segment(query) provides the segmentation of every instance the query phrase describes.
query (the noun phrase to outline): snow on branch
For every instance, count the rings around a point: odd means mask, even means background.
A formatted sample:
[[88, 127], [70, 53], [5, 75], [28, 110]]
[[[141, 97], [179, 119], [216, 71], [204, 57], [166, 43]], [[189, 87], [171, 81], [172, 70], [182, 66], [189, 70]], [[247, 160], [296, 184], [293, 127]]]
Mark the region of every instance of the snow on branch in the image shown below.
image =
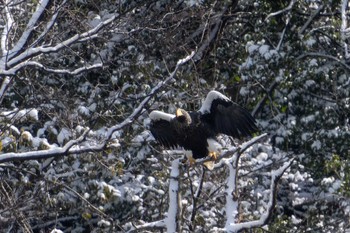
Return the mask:
[[22, 50], [25, 45], [28, 41], [28, 40], [35, 29], [35, 25], [37, 25], [39, 21], [46, 9], [50, 1], [48, 0], [41, 0], [37, 5], [37, 7], [35, 11], [29, 21], [24, 32], [22, 34], [16, 45], [10, 50], [8, 58], [11, 58], [15, 56], [18, 52]]
[[180, 186], [181, 170], [181, 164], [180, 159], [174, 159], [172, 162], [170, 175], [169, 188], [169, 205], [167, 214], [167, 218], [161, 220], [148, 223], [144, 223], [137, 226], [134, 225], [127, 233], [139, 232], [143, 232], [148, 229], [152, 229], [153, 230], [161, 228], [166, 228], [168, 233], [181, 232], [180, 228], [181, 228], [180, 218], [181, 206]]
[[284, 13], [292, 10], [293, 6], [296, 2], [296, 0], [291, 0], [291, 1], [287, 7], [283, 9], [276, 12], [271, 13], [267, 16], [265, 20], [269, 20], [268, 19], [277, 15], [282, 14]]
[[[182, 210], [181, 202], [180, 189], [180, 178], [182, 173], [180, 159], [176, 159], [172, 161], [169, 185], [169, 205], [167, 214], [167, 218], [161, 220], [148, 223], [144, 223], [137, 226], [134, 225], [133, 228], [128, 231], [128, 233], [143, 231], [149, 229], [162, 228], [166, 228], [168, 233], [181, 232], [181, 226], [183, 225], [179, 216]], [[267, 134], [262, 134], [252, 139], [238, 147], [235, 147], [227, 151], [218, 157], [219, 159], [226, 158], [230, 156], [231, 158], [222, 160], [225, 164], [229, 165], [229, 175], [227, 184], [228, 186], [226, 190], [226, 210], [228, 222], [231, 223], [237, 214], [233, 211], [238, 210], [238, 203], [234, 201], [233, 190], [235, 190], [236, 185], [237, 181], [237, 175], [238, 167], [233, 167], [232, 164], [236, 164], [238, 166], [239, 155], [235, 156], [232, 156], [236, 153], [241, 154], [250, 147], [254, 144], [258, 142], [267, 136]], [[210, 159], [201, 159], [196, 161], [196, 164], [201, 164]], [[192, 212], [191, 220], [195, 219], [194, 213], [196, 212]], [[199, 193], [196, 193], [194, 197], [198, 199]], [[276, 171], [276, 174], [279, 174], [280, 169]], [[193, 205], [194, 210], [195, 208], [195, 199]], [[196, 192], [200, 192], [200, 188], [198, 188]], [[226, 227], [232, 227], [228, 223]], [[232, 160], [237, 162], [232, 162]]]
[[[286, 162], [278, 169], [271, 172], [271, 179], [270, 192], [269, 201], [266, 207], [266, 211], [262, 214], [258, 220], [239, 223], [235, 223], [232, 219], [227, 219], [231, 222], [227, 221], [224, 231], [229, 232], [238, 232], [245, 229], [250, 229], [264, 226], [268, 221], [272, 215], [274, 207], [275, 207], [277, 190], [277, 185], [284, 172], [289, 168], [294, 160], [295, 159], [290, 159], [290, 160]], [[225, 210], [232, 210], [231, 206], [227, 206]], [[230, 169], [230, 173], [235, 172]], [[234, 209], [235, 212], [239, 209]], [[227, 202], [226, 205], [228, 205]], [[230, 176], [231, 178], [231, 173]]]
[[42, 46], [31, 48], [28, 49], [21, 53], [17, 56], [8, 61], [8, 66], [13, 66], [30, 58], [36, 55], [49, 53], [56, 52], [62, 49], [70, 46], [75, 43], [81, 42], [82, 40], [89, 39], [97, 33], [103, 28], [108, 25], [112, 23], [116, 17], [115, 14], [108, 19], [100, 23], [95, 27], [90, 30], [80, 34], [77, 34], [62, 42], [57, 44], [54, 46]]
[[78, 68], [74, 70], [62, 69], [55, 69], [47, 67], [42, 64], [38, 62], [32, 61], [26, 61], [20, 63], [7, 71], [7, 73], [11, 74], [19, 70], [23, 67], [29, 66], [33, 66], [45, 71], [52, 73], [60, 74], [64, 74], [75, 75], [79, 74], [83, 72], [98, 68], [102, 68], [103, 66], [103, 64], [102, 63], [98, 63], [93, 65], [89, 65]]
[[343, 42], [344, 46], [344, 50], [345, 58], [347, 59], [350, 57], [348, 49], [348, 46], [346, 40], [349, 36], [349, 29], [347, 23], [347, 12], [346, 12], [348, 5], [348, 0], [342, 0], [341, 9], [341, 22], [342, 20], [340, 32], [341, 32], [341, 38]]
[[181, 171], [180, 170], [180, 159], [175, 159], [172, 163], [170, 176], [169, 189], [169, 202], [168, 215], [166, 219], [166, 225], [167, 231], [168, 233], [179, 232], [180, 230], [180, 225], [181, 227], [180, 221], [181, 201], [179, 180]]
[[331, 60], [332, 60], [339, 63], [340, 64], [345, 68], [349, 70], [350, 70], [350, 66], [344, 61], [339, 59], [338, 58], [328, 54], [313, 52], [308, 52], [303, 54], [302, 54], [296, 58], [296, 60], [300, 60], [306, 57], [316, 57], [325, 58]]
[[[6, 57], [8, 54], [8, 49], [9, 35], [14, 23], [13, 15], [12, 14], [10, 10], [10, 6], [11, 1], [6, 0], [5, 2], [4, 0], [4, 9], [6, 17], [6, 18], [4, 21], [6, 22], [1, 36], [1, 43], [2, 57]], [[5, 64], [1, 64], [1, 61], [0, 63], [1, 67], [0, 68], [1, 69], [6, 66]]]
[[33, 151], [18, 153], [13, 152], [9, 153], [5, 153], [0, 155], [0, 162], [17, 161], [29, 160], [38, 159], [44, 159], [57, 156], [70, 154], [69, 153], [70, 149], [75, 145], [76, 145], [84, 141], [86, 136], [89, 131], [90, 130], [85, 130], [83, 134], [77, 139], [73, 140], [71, 140], [62, 147], [55, 148], [46, 150], [37, 151]]
[[141, 102], [134, 110], [129, 116], [120, 123], [109, 128], [105, 137], [100, 144], [94, 145], [80, 145], [84, 141], [89, 130], [87, 129], [78, 139], [69, 141], [65, 146], [45, 150], [24, 152], [18, 153], [8, 153], [0, 154], [0, 162], [17, 161], [21, 161], [26, 160], [47, 158], [62, 155], [76, 154], [80, 154], [90, 152], [94, 152], [103, 150], [108, 142], [112, 138], [113, 133], [121, 129], [130, 124], [141, 114], [148, 103], [159, 90], [166, 84], [175, 78], [176, 73], [179, 68], [187, 62], [193, 58], [194, 52], [184, 58], [179, 60], [176, 66], [166, 79], [161, 82], [159, 82]]
[[[266, 138], [269, 135], [266, 133], [259, 135], [244, 143], [238, 147], [232, 147], [229, 149], [223, 152], [217, 159], [219, 162], [215, 164], [214, 169], [216, 169], [223, 166], [224, 164], [223, 158], [227, 158], [238, 152], [240, 153], [240, 154], [246, 150], [251, 146], [256, 143]], [[211, 160], [210, 156], [206, 158], [196, 160], [195, 164], [202, 164], [206, 162]]]

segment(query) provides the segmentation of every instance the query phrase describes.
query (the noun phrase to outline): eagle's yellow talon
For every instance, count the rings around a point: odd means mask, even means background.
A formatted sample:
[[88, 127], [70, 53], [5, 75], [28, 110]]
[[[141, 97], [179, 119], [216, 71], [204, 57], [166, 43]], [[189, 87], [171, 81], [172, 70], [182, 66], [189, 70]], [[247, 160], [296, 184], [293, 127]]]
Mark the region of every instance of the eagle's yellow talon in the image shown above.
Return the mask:
[[190, 166], [193, 166], [195, 164], [196, 160], [193, 158], [192, 157], [188, 158], [188, 159]]
[[218, 158], [218, 154], [215, 152], [210, 152], [209, 155], [210, 158], [212, 158], [212, 160], [217, 160]]

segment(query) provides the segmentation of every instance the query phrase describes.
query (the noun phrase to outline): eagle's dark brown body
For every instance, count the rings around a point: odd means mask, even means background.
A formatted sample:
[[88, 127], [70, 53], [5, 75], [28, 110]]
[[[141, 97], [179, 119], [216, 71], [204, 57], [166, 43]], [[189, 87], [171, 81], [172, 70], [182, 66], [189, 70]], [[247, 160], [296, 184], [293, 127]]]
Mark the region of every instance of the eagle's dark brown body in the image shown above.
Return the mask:
[[207, 157], [210, 152], [208, 146], [208, 139], [216, 140], [216, 136], [221, 133], [237, 138], [245, 137], [250, 135], [258, 130], [255, 124], [255, 121], [248, 111], [230, 100], [225, 96], [220, 93], [215, 91], [210, 91], [200, 110], [196, 112], [187, 112], [182, 109], [177, 109], [176, 116], [158, 111], [152, 111], [150, 115], [151, 121], [150, 129], [152, 134], [156, 140], [166, 147], [173, 148], [180, 146], [187, 150], [192, 151], [193, 157], [195, 159]]

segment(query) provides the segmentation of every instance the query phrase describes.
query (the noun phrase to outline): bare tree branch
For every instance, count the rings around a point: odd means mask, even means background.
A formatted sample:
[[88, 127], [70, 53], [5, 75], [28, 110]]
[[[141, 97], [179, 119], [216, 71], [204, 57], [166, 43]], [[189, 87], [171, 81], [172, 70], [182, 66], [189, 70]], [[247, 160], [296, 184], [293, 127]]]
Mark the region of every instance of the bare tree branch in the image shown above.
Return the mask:
[[2, 70], [6, 68], [6, 62], [8, 54], [8, 47], [10, 31], [11, 31], [14, 21], [12, 14], [10, 10], [10, 6], [11, 1], [6, 0], [4, 3], [5, 7], [4, 6], [5, 14], [6, 16], [4, 29], [1, 38], [1, 43], [2, 57], [0, 61], [0, 70]]
[[26, 28], [19, 39], [16, 45], [10, 50], [9, 54], [8, 59], [10, 59], [16, 55], [17, 55], [17, 53], [21, 51], [28, 42], [29, 39], [36, 27], [40, 19], [48, 6], [50, 1], [48, 0], [40, 0], [35, 11], [32, 15], [27, 25], [26, 24]]
[[268, 205], [267, 205], [265, 213], [261, 215], [261, 216], [258, 220], [245, 222], [243, 223], [235, 223], [233, 222], [229, 224], [227, 224], [224, 230], [230, 232], [238, 232], [245, 229], [250, 229], [263, 226], [267, 223], [271, 216], [273, 212], [274, 206], [275, 208], [277, 189], [277, 185], [284, 172], [291, 166], [294, 160], [295, 159], [290, 159], [289, 161], [285, 162], [283, 166], [282, 166], [278, 169], [271, 172], [271, 176], [270, 195]]
[[181, 230], [181, 226], [182, 226], [180, 217], [181, 209], [181, 205], [180, 184], [180, 176], [181, 174], [180, 159], [176, 159], [172, 161], [170, 177], [169, 188], [169, 202], [168, 215], [165, 221], [166, 223], [167, 232], [169, 233], [176, 232], [182, 232]]
[[93, 65], [89, 65], [75, 69], [76, 70], [60, 69], [55, 69], [47, 67], [40, 63], [35, 61], [26, 61], [20, 63], [14, 67], [6, 71], [6, 73], [10, 74], [14, 74], [15, 73], [22, 68], [26, 67], [27, 66], [33, 66], [48, 72], [59, 74], [63, 74], [76, 75], [81, 73], [87, 71], [94, 69], [100, 68], [104, 67], [102, 63], [98, 63]]
[[89, 39], [101, 30], [101, 29], [110, 24], [115, 20], [116, 16], [114, 14], [113, 16], [106, 20], [98, 24], [97, 26], [90, 30], [80, 34], [77, 34], [66, 40], [59, 43], [54, 46], [42, 46], [31, 48], [28, 49], [21, 53], [17, 56], [13, 58], [8, 61], [8, 66], [13, 66], [30, 58], [39, 54], [45, 54], [49, 53], [56, 52], [71, 45], [75, 43], [80, 42], [86, 39]]
[[296, 58], [298, 60], [300, 60], [304, 58], [305, 57], [311, 56], [312, 57], [317, 57], [324, 58], [335, 61], [342, 65], [343, 66], [347, 69], [350, 70], [350, 66], [346, 64], [346, 62], [339, 59], [338, 58], [331, 55], [321, 53], [313, 52], [307, 52], [309, 53], [305, 53]]
[[293, 7], [293, 6], [296, 2], [296, 0], [291, 0], [291, 1], [287, 7], [283, 9], [276, 12], [271, 13], [267, 16], [265, 20], [269, 20], [268, 19], [277, 15], [282, 14], [288, 11], [291, 11]]
[[120, 123], [109, 128], [107, 132], [106, 136], [101, 143], [93, 146], [86, 146], [80, 145], [84, 140], [88, 130], [85, 131], [82, 136], [75, 140], [69, 141], [65, 146], [46, 150], [37, 151], [33, 151], [18, 153], [10, 152], [12, 153], [5, 153], [0, 155], [0, 162], [17, 161], [48, 158], [62, 155], [77, 154], [100, 151], [104, 149], [107, 143], [111, 138], [114, 132], [118, 131], [126, 126], [131, 124], [142, 112], [147, 104], [159, 90], [169, 82], [174, 79], [177, 71], [182, 65], [186, 63], [193, 58], [194, 52], [184, 58], [179, 60], [177, 64], [172, 73], [164, 80], [158, 83], [143, 100], [125, 120]]
[[348, 0], [342, 0], [341, 9], [341, 18], [342, 20], [340, 32], [341, 32], [341, 37], [344, 47], [344, 54], [346, 59], [348, 59], [350, 57], [348, 49], [348, 46], [346, 40], [349, 36], [347, 35], [348, 33], [347, 17], [347, 13], [346, 10], [348, 6]]
[[320, 5], [308, 19], [307, 21], [299, 31], [298, 34], [300, 38], [306, 29], [312, 22], [316, 17], [317, 16], [318, 16], [323, 9], [324, 8], [324, 4]]

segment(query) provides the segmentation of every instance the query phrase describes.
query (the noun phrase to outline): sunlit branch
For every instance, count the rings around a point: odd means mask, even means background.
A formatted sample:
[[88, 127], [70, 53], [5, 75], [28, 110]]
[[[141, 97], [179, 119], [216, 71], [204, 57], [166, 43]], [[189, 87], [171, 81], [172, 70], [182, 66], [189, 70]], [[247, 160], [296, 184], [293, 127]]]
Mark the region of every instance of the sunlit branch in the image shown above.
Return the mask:
[[[228, 158], [232, 156], [234, 154], [238, 152], [241, 153], [248, 149], [249, 147], [258, 142], [261, 140], [265, 139], [268, 136], [267, 133], [266, 133], [259, 135], [244, 143], [238, 147], [233, 147], [222, 153], [217, 159], [219, 162], [214, 165], [214, 169], [216, 169], [223, 166], [224, 165], [223, 158]], [[210, 156], [206, 158], [196, 160], [195, 164], [203, 164], [203, 163], [211, 160]]]
[[342, 65], [343, 66], [347, 69], [350, 70], [350, 66], [348, 65], [343, 61], [339, 59], [338, 58], [331, 55], [321, 53], [311, 52], [307, 52], [309, 53], [305, 53], [296, 58], [298, 60], [300, 60], [304, 58], [305, 57], [311, 56], [312, 57], [317, 57], [324, 58], [335, 61]]
[[2, 57], [0, 61], [0, 70], [6, 68], [6, 62], [8, 54], [8, 47], [10, 32], [12, 28], [14, 22], [12, 14], [10, 10], [10, 6], [9, 5], [11, 1], [8, 1], [8, 0], [4, 2], [4, 9], [6, 17], [5, 21], [5, 25], [1, 36], [1, 43]]
[[318, 16], [323, 9], [324, 8], [324, 4], [320, 5], [308, 19], [307, 21], [299, 31], [298, 34], [300, 38], [304, 32], [305, 31], [308, 26], [309, 28], [309, 26], [316, 17], [317, 16]]
[[32, 66], [51, 73], [62, 74], [76, 75], [83, 72], [94, 69], [100, 68], [104, 67], [102, 63], [98, 63], [93, 65], [89, 65], [81, 67], [78, 68], [74, 70], [62, 69], [58, 69], [50, 68], [38, 62], [34, 61], [25, 61], [27, 62], [22, 62], [10, 69], [2, 72], [6, 75], [13, 75], [19, 70], [22, 68], [29, 66]]
[[97, 26], [90, 30], [80, 34], [77, 34], [66, 40], [59, 43], [54, 46], [42, 46], [31, 48], [28, 49], [21, 53], [17, 56], [8, 61], [8, 66], [13, 66], [30, 58], [39, 54], [45, 54], [59, 51], [60, 50], [70, 46], [73, 44], [77, 43], [87, 38], [90, 38], [100, 31], [103, 28], [108, 25], [112, 23], [116, 17], [114, 14], [113, 16], [106, 20], [98, 24]]
[[7, 76], [3, 77], [2, 83], [0, 89], [0, 106], [4, 98], [6, 91], [10, 85], [11, 81], [11, 78]]
[[348, 28], [347, 27], [347, 14], [346, 10], [348, 6], [348, 0], [342, 0], [341, 9], [341, 17], [342, 21], [341, 26], [341, 38], [344, 45], [344, 50], [345, 58], [347, 59], [350, 57], [348, 49], [348, 44], [347, 46], [346, 39], [348, 38], [347, 33]]
[[265, 20], [269, 20], [268, 19], [277, 15], [282, 14], [288, 11], [291, 11], [293, 7], [293, 6], [296, 2], [296, 0], [291, 0], [291, 1], [287, 7], [283, 9], [276, 12], [271, 13], [267, 16]]
[[10, 59], [11, 58], [15, 56], [18, 52], [22, 50], [25, 44], [28, 43], [28, 40], [32, 34], [35, 29], [38, 22], [42, 16], [50, 2], [49, 0], [42, 0], [37, 3], [37, 7], [35, 11], [32, 15], [27, 25], [26, 24], [26, 28], [19, 39], [15, 46], [10, 50], [8, 58]]
[[262, 214], [258, 220], [245, 222], [241, 223], [235, 223], [233, 222], [229, 224], [226, 224], [225, 230], [228, 232], [238, 232], [244, 229], [250, 229], [258, 227], [261, 227], [265, 225], [271, 217], [276, 203], [276, 199], [277, 189], [278, 182], [286, 170], [290, 167], [294, 160], [295, 159], [290, 159], [289, 161], [285, 162], [283, 166], [282, 166], [278, 169], [271, 172], [271, 176], [270, 195], [268, 204], [267, 204], [265, 213]]
[[78, 145], [82, 142], [85, 141], [85, 137], [88, 131], [87, 129], [84, 134], [78, 139], [69, 141], [65, 146], [46, 150], [24, 152], [18, 153], [10, 152], [12, 153], [5, 153], [0, 155], [0, 162], [17, 161], [29, 160], [34, 159], [40, 159], [53, 157], [61, 155], [78, 154], [90, 152], [102, 151], [105, 147], [108, 141], [112, 137], [113, 133], [129, 125], [141, 114], [145, 107], [158, 91], [169, 82], [174, 79], [177, 71], [181, 66], [191, 60], [195, 52], [193, 52], [184, 58], [179, 60], [176, 66], [166, 79], [158, 83], [143, 100], [125, 120], [120, 123], [109, 128], [107, 132], [106, 136], [100, 144], [89, 146]]

